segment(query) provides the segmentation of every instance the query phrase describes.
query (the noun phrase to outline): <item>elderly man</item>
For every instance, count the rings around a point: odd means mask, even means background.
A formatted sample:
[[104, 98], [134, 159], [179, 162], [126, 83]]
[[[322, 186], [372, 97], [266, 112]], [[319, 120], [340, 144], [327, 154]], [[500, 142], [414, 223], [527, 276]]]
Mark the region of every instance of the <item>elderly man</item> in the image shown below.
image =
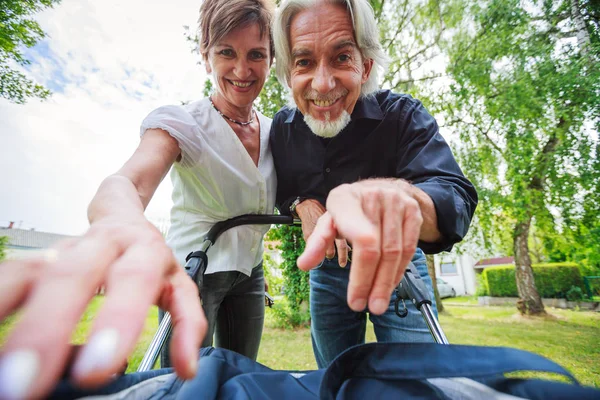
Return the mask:
[[278, 177], [277, 205], [281, 212], [299, 215], [307, 245], [304, 253], [298, 260], [298, 267], [310, 271], [311, 331], [314, 351], [319, 367], [325, 367], [340, 353], [351, 346], [364, 342], [367, 310], [373, 323], [378, 341], [432, 341], [426, 325], [411, 303], [408, 318], [400, 319], [394, 312], [392, 293], [411, 260], [432, 293], [423, 251], [431, 253], [448, 250], [466, 234], [477, 203], [476, 191], [460, 170], [434, 119], [419, 102], [409, 96], [378, 89], [376, 71], [386, 66], [387, 58], [381, 47], [373, 11], [367, 0], [287, 0], [281, 5], [274, 27], [278, 77], [292, 92], [295, 107], [282, 109], [275, 117], [272, 125], [271, 144]]

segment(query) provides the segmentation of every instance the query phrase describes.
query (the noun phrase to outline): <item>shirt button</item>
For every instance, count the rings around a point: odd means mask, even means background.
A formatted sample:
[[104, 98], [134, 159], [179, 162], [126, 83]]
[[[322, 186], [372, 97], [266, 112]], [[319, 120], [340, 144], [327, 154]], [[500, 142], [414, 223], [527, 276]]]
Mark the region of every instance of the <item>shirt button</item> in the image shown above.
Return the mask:
[[330, 173], [331, 169], [330, 171], [330, 168], [326, 168], [325, 171], [326, 173]]

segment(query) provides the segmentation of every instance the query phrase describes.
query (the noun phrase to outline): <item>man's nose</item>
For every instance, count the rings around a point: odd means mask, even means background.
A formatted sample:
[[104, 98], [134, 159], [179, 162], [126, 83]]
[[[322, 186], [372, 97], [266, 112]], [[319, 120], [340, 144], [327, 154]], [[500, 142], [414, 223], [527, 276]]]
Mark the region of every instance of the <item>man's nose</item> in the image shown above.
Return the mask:
[[252, 72], [249, 64], [247, 60], [243, 59], [238, 59], [235, 65], [234, 72], [234, 73], [240, 80], [244, 80], [250, 77]]
[[329, 66], [325, 63], [320, 63], [316, 69], [315, 74], [312, 81], [312, 88], [319, 93], [324, 94], [329, 92], [335, 88], [336, 84], [335, 79]]

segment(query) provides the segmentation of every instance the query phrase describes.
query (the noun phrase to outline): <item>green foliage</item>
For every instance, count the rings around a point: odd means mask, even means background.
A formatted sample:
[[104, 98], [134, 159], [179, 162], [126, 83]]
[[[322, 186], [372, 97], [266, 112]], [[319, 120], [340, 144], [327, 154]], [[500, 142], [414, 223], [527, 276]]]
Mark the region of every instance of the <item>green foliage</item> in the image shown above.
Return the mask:
[[273, 271], [278, 268], [277, 264], [273, 261], [269, 255], [265, 253], [263, 258], [264, 280], [268, 283], [269, 288], [269, 292], [273, 295], [280, 294], [283, 286], [283, 278], [280, 277], [274, 274]]
[[576, 286], [572, 286], [566, 294], [566, 299], [569, 301], [574, 301], [579, 302], [584, 300], [585, 296], [583, 291], [580, 287]]
[[267, 240], [281, 241], [278, 248], [282, 251], [283, 263], [279, 266], [282, 270], [283, 278], [284, 293], [289, 303], [289, 308], [294, 311], [300, 311], [302, 303], [308, 303], [309, 293], [309, 274], [299, 269], [296, 264], [296, 260], [304, 250], [305, 242], [304, 242], [301, 228], [297, 226], [282, 225], [275, 229], [271, 229], [267, 234]]
[[205, 81], [203, 91], [203, 95], [205, 98], [210, 96], [213, 90], [213, 84], [211, 80], [207, 78]]
[[[545, 264], [535, 264], [532, 266], [536, 286], [541, 297], [546, 298], [565, 298], [568, 292], [573, 286], [583, 288], [583, 280], [577, 266], [573, 263], [547, 263]], [[511, 265], [486, 268], [482, 274], [482, 278], [489, 291], [489, 296], [500, 297], [518, 297], [517, 288], [515, 278], [515, 267]]]
[[8, 237], [6, 236], [0, 236], [0, 261], [4, 260], [6, 256], [6, 247], [8, 243]]
[[308, 327], [310, 324], [310, 312], [307, 307], [294, 308], [286, 296], [280, 300], [276, 301], [270, 311], [273, 316], [272, 326], [276, 328], [287, 329], [291, 329], [303, 327]]
[[450, 90], [437, 97], [434, 108], [444, 113], [447, 126], [457, 132], [461, 140], [454, 150], [464, 171], [478, 189], [480, 201], [476, 214], [487, 244], [507, 254], [512, 254], [511, 243], [532, 224], [531, 232], [537, 237], [531, 258], [538, 260], [574, 261], [586, 268], [596, 268], [600, 263], [600, 168], [597, 129], [600, 125], [600, 45], [598, 38], [597, 6], [591, 2], [553, 1], [485, 0], [465, 1], [463, 19], [443, 43], [442, 47], [448, 58], [447, 72], [451, 81]]
[[260, 92], [256, 106], [259, 111], [269, 118], [273, 118], [277, 112], [286, 104], [286, 90], [279, 82], [276, 77], [273, 69], [272, 68], [270, 74], [266, 81], [262, 91]]
[[482, 274], [477, 274], [476, 277], [476, 291], [475, 295], [478, 296], [489, 296], [489, 290], [487, 281], [482, 272]]
[[23, 47], [31, 48], [40, 40], [47, 37], [36, 21], [32, 19], [32, 15], [57, 4], [61, 0], [2, 0], [0, 10], [0, 96], [18, 104], [24, 104], [29, 97], [47, 98], [50, 94], [48, 90], [30, 80], [21, 72], [13, 68], [12, 64], [23, 66], [30, 64], [29, 60], [25, 58], [22, 52]]

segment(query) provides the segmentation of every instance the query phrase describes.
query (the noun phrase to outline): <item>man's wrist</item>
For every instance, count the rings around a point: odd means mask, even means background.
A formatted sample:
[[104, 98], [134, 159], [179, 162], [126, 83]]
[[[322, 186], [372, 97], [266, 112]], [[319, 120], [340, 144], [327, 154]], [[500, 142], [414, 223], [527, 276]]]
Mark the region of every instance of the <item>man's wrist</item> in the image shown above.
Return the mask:
[[290, 214], [295, 218], [299, 218], [299, 216], [297, 210], [297, 206], [301, 204], [307, 198], [299, 196], [292, 202], [292, 203], [289, 208]]
[[303, 215], [304, 216], [306, 212], [312, 210], [310, 209], [318, 208], [321, 213], [325, 212], [325, 208], [322, 205], [318, 200], [309, 198], [304, 198], [296, 207], [296, 213], [301, 220]]

